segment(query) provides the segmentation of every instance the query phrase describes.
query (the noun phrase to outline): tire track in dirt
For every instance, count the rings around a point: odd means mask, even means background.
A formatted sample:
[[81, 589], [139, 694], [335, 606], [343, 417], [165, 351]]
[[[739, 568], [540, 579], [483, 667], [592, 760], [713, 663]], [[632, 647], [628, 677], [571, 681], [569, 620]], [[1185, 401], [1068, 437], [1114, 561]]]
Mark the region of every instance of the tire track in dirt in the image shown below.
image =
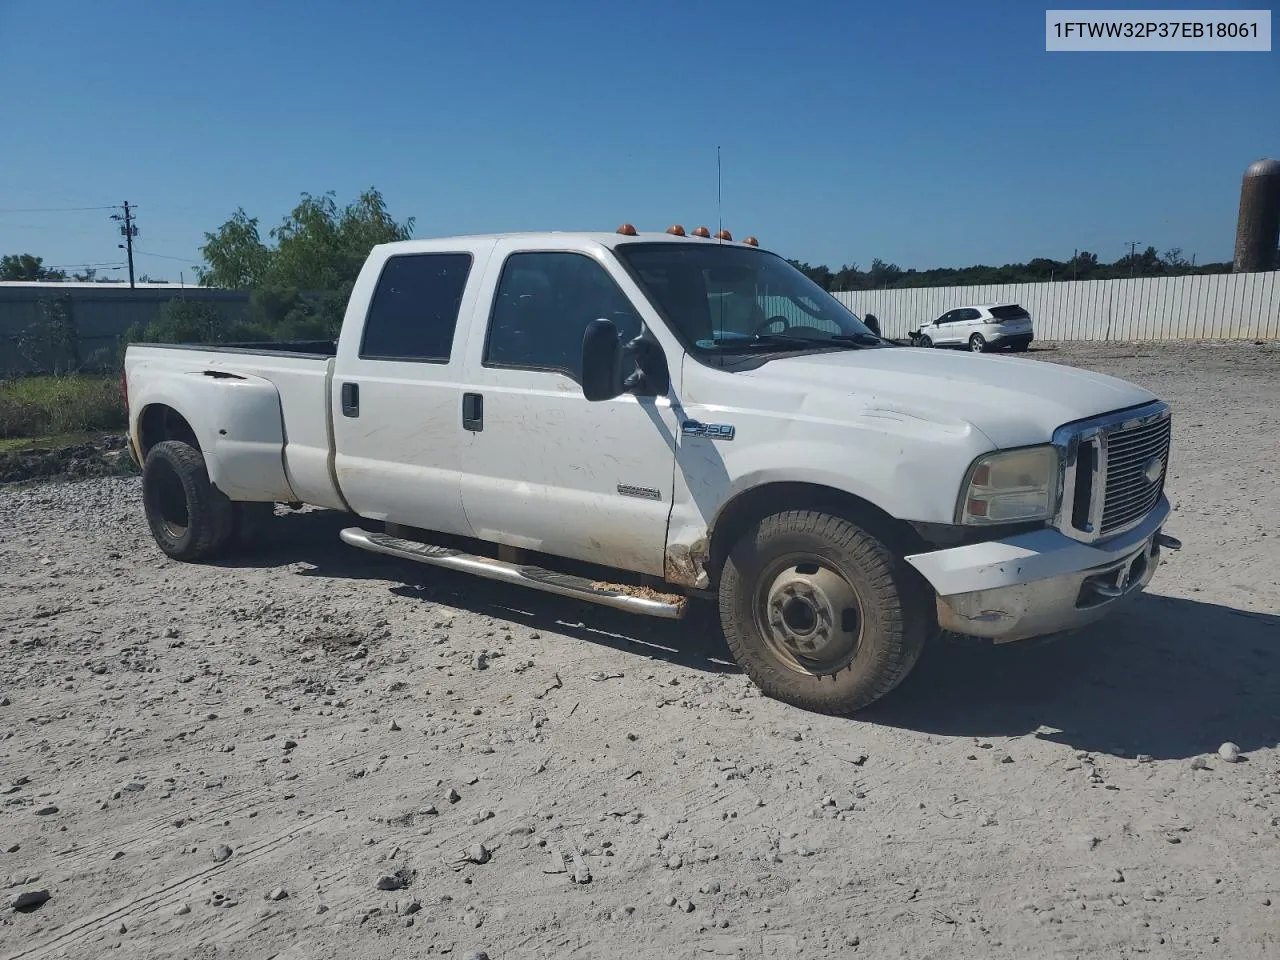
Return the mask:
[[55, 951], [65, 950], [85, 939], [105, 924], [119, 920], [133, 913], [149, 915], [164, 907], [175, 904], [181, 894], [198, 885], [207, 877], [235, 874], [248, 864], [266, 857], [298, 836], [312, 830], [335, 814], [323, 814], [306, 823], [285, 831], [254, 847], [236, 852], [230, 860], [201, 869], [178, 879], [167, 881], [139, 896], [131, 898], [57, 933], [42, 943], [32, 945], [8, 956], [5, 960], [39, 960], [57, 955]]

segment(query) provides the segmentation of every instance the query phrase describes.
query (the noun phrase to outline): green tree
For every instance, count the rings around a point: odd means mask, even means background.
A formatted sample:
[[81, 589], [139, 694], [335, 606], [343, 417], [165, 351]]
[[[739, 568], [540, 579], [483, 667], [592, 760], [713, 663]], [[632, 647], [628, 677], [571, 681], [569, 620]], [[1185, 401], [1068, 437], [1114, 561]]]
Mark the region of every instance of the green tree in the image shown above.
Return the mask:
[[397, 222], [389, 213], [383, 196], [372, 188], [344, 207], [339, 207], [332, 192], [317, 196], [303, 193], [300, 201], [268, 236], [273, 245], [262, 241], [257, 221], [240, 209], [214, 233], [208, 233], [201, 251], [207, 265], [198, 272], [202, 285], [251, 289], [253, 319], [258, 326], [271, 330], [279, 339], [321, 339], [337, 335], [347, 300], [366, 257], [375, 245], [410, 239], [415, 219]]
[[1165, 251], [1161, 258], [1165, 268], [1168, 272], [1174, 275], [1180, 275], [1186, 273], [1190, 268], [1190, 263], [1183, 255], [1182, 248], [1176, 247]]
[[257, 218], [251, 218], [240, 208], [214, 232], [206, 234], [201, 251], [206, 265], [199, 270], [200, 282], [206, 286], [238, 288], [279, 287], [307, 290], [336, 290], [347, 282], [353, 283], [369, 251], [377, 244], [409, 239], [414, 225], [412, 218], [400, 224], [391, 217], [381, 194], [372, 188], [344, 207], [339, 208], [332, 192], [317, 196], [305, 193], [297, 205], [269, 235], [275, 246], [262, 242]]
[[0, 258], [0, 281], [54, 281], [67, 279], [65, 271], [46, 268], [43, 264], [43, 258], [24, 253], [16, 255], [6, 255]]
[[870, 287], [874, 289], [893, 287], [902, 274], [902, 269], [896, 264], [888, 263], [876, 257], [873, 261], [869, 273]]
[[873, 289], [1002, 284], [1055, 281], [1123, 279], [1131, 276], [1147, 276], [1230, 273], [1232, 268], [1231, 262], [1210, 263], [1191, 266], [1176, 247], [1159, 256], [1153, 247], [1131, 257], [1127, 254], [1110, 264], [1100, 262], [1096, 254], [1081, 250], [1072, 258], [1062, 261], [1046, 258], [1034, 258], [1025, 263], [1011, 263], [1000, 266], [980, 265], [959, 268], [943, 267], [921, 270], [900, 268], [877, 257], [869, 270], [863, 271], [856, 264], [843, 267], [834, 274], [827, 266], [791, 261], [794, 266], [825, 288], [832, 291], [852, 291]]
[[233, 215], [214, 232], [205, 234], [206, 242], [200, 249], [207, 266], [197, 268], [198, 281], [205, 286], [237, 289], [252, 288], [263, 282], [270, 263], [273, 251], [261, 242], [257, 218], [249, 218], [242, 208], [238, 208]]

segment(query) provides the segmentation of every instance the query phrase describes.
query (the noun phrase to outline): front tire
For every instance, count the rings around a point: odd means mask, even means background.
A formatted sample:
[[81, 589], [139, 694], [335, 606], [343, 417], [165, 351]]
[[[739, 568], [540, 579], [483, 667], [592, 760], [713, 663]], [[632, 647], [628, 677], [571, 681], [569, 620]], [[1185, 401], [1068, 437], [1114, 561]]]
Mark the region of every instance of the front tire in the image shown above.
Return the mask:
[[144, 509], [153, 537], [164, 553], [175, 560], [190, 562], [212, 559], [225, 547], [235, 528], [232, 503], [210, 483], [203, 456], [199, 450], [181, 441], [167, 440], [154, 445], [145, 458], [142, 478]]
[[894, 689], [917, 662], [927, 635], [926, 621], [909, 602], [913, 590], [898, 561], [884, 544], [848, 519], [815, 511], [788, 511], [767, 516], [740, 538], [730, 551], [719, 581], [719, 605], [722, 628], [735, 659], [765, 695], [806, 710], [842, 716], [868, 706]]
[[924, 348], [929, 348], [933, 346], [932, 338], [927, 335], [920, 335], [917, 341], [916, 340], [918, 346]]

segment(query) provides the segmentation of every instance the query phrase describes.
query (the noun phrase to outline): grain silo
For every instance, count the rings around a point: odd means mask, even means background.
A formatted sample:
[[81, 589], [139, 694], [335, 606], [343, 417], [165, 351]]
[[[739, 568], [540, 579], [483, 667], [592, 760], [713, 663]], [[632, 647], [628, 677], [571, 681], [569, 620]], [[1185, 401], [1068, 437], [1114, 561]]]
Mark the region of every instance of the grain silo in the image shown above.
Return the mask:
[[1234, 272], [1241, 273], [1263, 271], [1277, 268], [1277, 249], [1280, 244], [1280, 161], [1272, 159], [1261, 159], [1249, 166], [1242, 181], [1234, 259]]

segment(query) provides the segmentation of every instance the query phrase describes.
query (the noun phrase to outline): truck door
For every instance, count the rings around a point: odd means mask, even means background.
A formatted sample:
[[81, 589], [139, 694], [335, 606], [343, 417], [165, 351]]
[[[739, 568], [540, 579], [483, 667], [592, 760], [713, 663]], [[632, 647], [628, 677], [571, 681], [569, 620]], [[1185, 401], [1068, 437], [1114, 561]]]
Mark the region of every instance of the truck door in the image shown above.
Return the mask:
[[466, 536], [471, 535], [461, 500], [459, 410], [463, 389], [459, 382], [466, 326], [458, 317], [471, 315], [487, 258], [470, 251], [393, 254], [369, 278], [362, 274], [352, 295], [352, 303], [369, 303], [365, 318], [348, 314], [343, 325], [356, 331], [341, 338], [330, 395], [337, 483], [350, 508], [364, 517]]
[[[587, 402], [581, 390], [581, 351], [585, 326], [594, 319], [612, 319], [626, 341], [641, 332], [638, 310], [599, 259], [574, 249], [520, 251], [511, 244], [494, 250], [484, 296], [493, 303], [486, 330], [478, 323], [468, 347], [467, 391], [455, 413], [465, 434], [462, 447], [464, 509], [476, 536], [499, 543], [645, 573], [662, 575], [674, 476], [676, 420], [669, 398], [626, 395], [604, 402]], [[674, 370], [679, 358], [667, 358]]]

